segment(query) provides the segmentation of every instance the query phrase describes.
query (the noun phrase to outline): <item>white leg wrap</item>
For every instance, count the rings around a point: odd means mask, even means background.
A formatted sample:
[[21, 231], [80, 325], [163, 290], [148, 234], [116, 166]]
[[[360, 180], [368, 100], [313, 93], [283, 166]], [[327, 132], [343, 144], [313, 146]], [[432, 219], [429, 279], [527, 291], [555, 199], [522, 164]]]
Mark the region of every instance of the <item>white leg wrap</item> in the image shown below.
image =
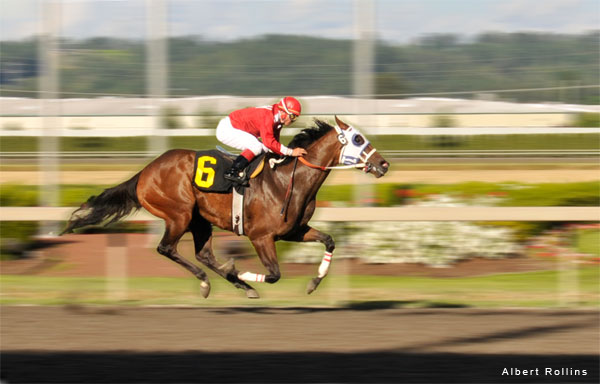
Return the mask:
[[238, 278], [245, 281], [260, 282], [265, 282], [265, 280], [266, 276], [262, 274], [258, 274], [252, 273], [247, 271], [247, 272], [242, 273], [238, 274]]
[[325, 252], [324, 256], [318, 270], [318, 278], [322, 278], [326, 276], [328, 272], [332, 258], [332, 253], [328, 252]]

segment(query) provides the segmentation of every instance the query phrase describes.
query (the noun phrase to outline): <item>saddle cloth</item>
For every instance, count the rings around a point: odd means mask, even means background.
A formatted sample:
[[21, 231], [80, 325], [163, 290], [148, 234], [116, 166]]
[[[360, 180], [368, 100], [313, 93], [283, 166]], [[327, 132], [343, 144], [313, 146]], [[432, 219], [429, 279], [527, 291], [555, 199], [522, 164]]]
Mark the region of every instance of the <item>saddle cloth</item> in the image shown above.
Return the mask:
[[[234, 158], [227, 154], [215, 149], [213, 150], [197, 151], [195, 157], [193, 180], [193, 185], [198, 189], [205, 192], [230, 193], [234, 183], [224, 178], [223, 175], [232, 165]], [[253, 178], [257, 176], [262, 170], [264, 165], [264, 153], [254, 159], [246, 169], [246, 179]]]

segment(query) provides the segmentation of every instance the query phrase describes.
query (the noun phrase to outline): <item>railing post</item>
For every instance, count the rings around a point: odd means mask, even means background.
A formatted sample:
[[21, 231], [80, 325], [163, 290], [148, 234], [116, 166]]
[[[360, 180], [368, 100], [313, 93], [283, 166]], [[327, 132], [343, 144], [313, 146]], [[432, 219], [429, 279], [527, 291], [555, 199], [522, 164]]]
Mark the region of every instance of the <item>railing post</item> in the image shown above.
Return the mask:
[[110, 302], [117, 302], [126, 300], [128, 295], [127, 292], [128, 265], [127, 254], [128, 247], [127, 244], [127, 234], [123, 233], [106, 234], [107, 240], [107, 245], [105, 250], [106, 262], [106, 299]]
[[[57, 0], [48, 0], [43, 2], [41, 11], [43, 19], [42, 23], [43, 29], [39, 39], [38, 53], [41, 65], [40, 70], [38, 88], [41, 101], [40, 116], [42, 120], [42, 134], [38, 139], [40, 151], [45, 155], [38, 155], [38, 168], [40, 169], [39, 204], [45, 207], [57, 206], [59, 201], [59, 192], [58, 185], [60, 177], [58, 152], [62, 121], [61, 116], [59, 68], [60, 48], [58, 37], [60, 33], [61, 19], [61, 2]], [[55, 235], [58, 229], [58, 223], [45, 221], [40, 223], [39, 235]]]

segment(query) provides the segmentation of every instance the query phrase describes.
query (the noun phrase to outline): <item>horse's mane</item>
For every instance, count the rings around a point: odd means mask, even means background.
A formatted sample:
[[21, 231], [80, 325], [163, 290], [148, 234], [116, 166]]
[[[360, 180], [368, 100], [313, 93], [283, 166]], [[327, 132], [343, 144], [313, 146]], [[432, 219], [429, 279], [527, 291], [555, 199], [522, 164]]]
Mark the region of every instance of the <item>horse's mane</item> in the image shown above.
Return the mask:
[[309, 128], [304, 129], [294, 137], [288, 145], [289, 148], [298, 148], [296, 147], [307, 148], [311, 144], [322, 137], [330, 131], [334, 127], [319, 119], [315, 119], [314, 122], [317, 125]]
[[[323, 121], [318, 119], [314, 119], [315, 126], [308, 128], [302, 130], [301, 132], [294, 136], [288, 145], [289, 148], [298, 148], [296, 147], [307, 148], [311, 144], [319, 139], [329, 132], [334, 127]], [[284, 161], [279, 165], [284, 165], [289, 163], [295, 158], [291, 157], [286, 157]], [[269, 158], [273, 157], [275, 158], [279, 158], [279, 155], [272, 153], [268, 153]]]

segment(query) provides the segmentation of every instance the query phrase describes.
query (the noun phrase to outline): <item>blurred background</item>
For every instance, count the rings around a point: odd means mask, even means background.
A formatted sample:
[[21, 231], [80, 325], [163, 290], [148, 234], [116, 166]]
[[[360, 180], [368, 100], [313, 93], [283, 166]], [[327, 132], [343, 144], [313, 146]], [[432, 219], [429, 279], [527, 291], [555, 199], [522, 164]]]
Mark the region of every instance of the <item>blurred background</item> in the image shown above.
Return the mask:
[[[283, 133], [283, 144], [316, 118], [332, 121], [334, 114], [363, 131], [392, 166], [386, 177], [376, 180], [357, 171], [333, 171], [318, 196], [319, 206], [342, 210], [371, 206], [378, 218], [342, 223], [332, 213], [314, 226], [334, 235], [337, 245], [331, 275], [317, 294], [307, 298], [302, 291], [304, 281], [315, 273], [323, 251], [321, 245], [281, 244], [278, 249], [284, 277], [276, 286], [261, 286], [265, 299], [259, 305], [334, 305], [378, 299], [401, 306], [408, 297], [413, 306], [457, 305], [472, 306], [596, 307], [598, 302], [600, 141], [600, 4], [596, 1], [398, 1], [384, 0], [328, 1], [148, 0], [144, 1], [2, 0], [0, 11], [0, 172], [2, 302], [6, 304], [105, 303], [218, 305], [249, 302], [214, 274], [211, 300], [200, 299], [194, 278], [155, 252], [162, 226], [146, 213], [109, 227], [91, 228], [84, 233], [56, 238], [71, 210], [91, 196], [130, 177], [161, 152], [173, 148], [210, 149], [217, 145], [214, 131], [218, 121], [236, 108], [274, 103], [286, 94], [300, 98], [304, 115]], [[235, 257], [241, 265], [262, 272], [248, 241], [217, 230], [215, 245], [218, 257]], [[456, 208], [425, 222], [420, 207]], [[180, 252], [193, 260], [193, 243], [187, 235], [181, 242]], [[520, 207], [538, 207], [529, 216], [513, 221]], [[491, 220], [486, 207], [507, 207]], [[478, 278], [482, 288], [474, 292], [468, 279]], [[158, 276], [166, 281], [152, 289]], [[391, 209], [409, 207], [413, 213]], [[475, 216], [460, 216], [469, 209]]]

